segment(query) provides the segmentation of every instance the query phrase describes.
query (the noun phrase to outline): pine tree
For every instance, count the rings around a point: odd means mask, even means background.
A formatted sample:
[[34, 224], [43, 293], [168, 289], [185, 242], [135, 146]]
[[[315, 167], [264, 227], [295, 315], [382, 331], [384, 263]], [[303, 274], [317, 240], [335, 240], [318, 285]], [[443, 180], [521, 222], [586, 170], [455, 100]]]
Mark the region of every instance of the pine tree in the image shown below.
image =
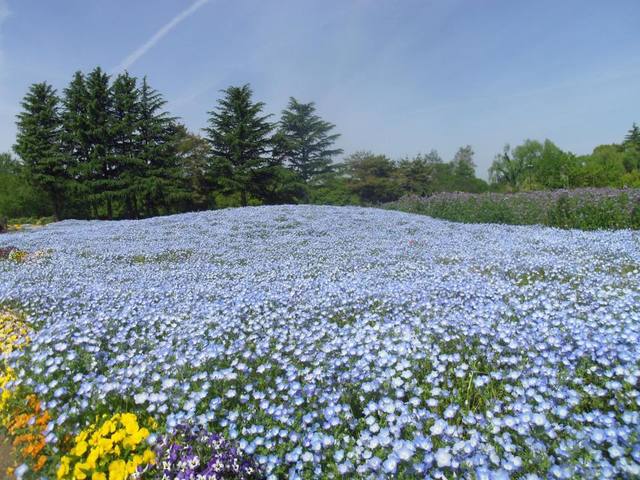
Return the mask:
[[341, 135], [328, 133], [336, 126], [325, 121], [315, 114], [315, 103], [301, 103], [291, 96], [287, 109], [283, 110], [275, 145], [275, 155], [279, 156], [297, 172], [304, 181], [310, 181], [313, 177], [327, 172], [330, 168], [332, 161], [331, 157], [341, 154], [344, 150], [337, 148], [332, 148], [335, 142]]
[[453, 165], [454, 175], [463, 178], [474, 178], [476, 166], [473, 158], [474, 152], [470, 144], [460, 148], [456, 153], [452, 162]]
[[117, 190], [116, 180], [118, 173], [111, 154], [113, 141], [112, 134], [112, 98], [109, 83], [109, 76], [97, 66], [86, 78], [87, 98], [87, 106], [85, 130], [83, 134], [86, 138], [88, 147], [87, 183], [93, 199], [105, 205], [107, 218], [113, 218], [113, 199]]
[[166, 102], [160, 93], [150, 87], [145, 76], [139, 94], [139, 108], [137, 154], [144, 172], [140, 189], [144, 202], [147, 215], [158, 215], [160, 206], [167, 209], [173, 200], [182, 199], [188, 195], [180, 186], [178, 182], [179, 172], [179, 164], [176, 150], [179, 139], [175, 118], [162, 110]]
[[628, 132], [625, 138], [624, 145], [633, 146], [635, 149], [640, 150], [640, 127], [634, 122], [631, 129]]
[[86, 133], [87, 127], [87, 119], [88, 97], [84, 75], [79, 70], [74, 76], [68, 87], [63, 90], [63, 109], [61, 114], [62, 126], [61, 138], [64, 151], [69, 158], [70, 175], [74, 181], [72, 183], [76, 190], [80, 190], [85, 184], [88, 174], [88, 164], [90, 147]]
[[623, 161], [627, 172], [629, 172], [640, 169], [640, 127], [634, 122], [632, 127], [628, 132], [623, 143], [623, 154], [624, 158]]
[[18, 116], [17, 126], [18, 130], [16, 142], [14, 149], [24, 163], [30, 180], [35, 186], [43, 190], [50, 197], [56, 218], [62, 218], [64, 208], [66, 184], [68, 177], [66, 158], [62, 151], [61, 144], [61, 122], [59, 110], [59, 99], [54, 88], [44, 82], [32, 85], [21, 103], [23, 110]]
[[248, 84], [241, 87], [230, 87], [223, 91], [224, 95], [218, 102], [217, 110], [209, 112], [209, 127], [205, 129], [219, 173], [227, 187], [239, 192], [242, 206], [248, 205], [248, 195], [259, 190], [252, 187], [258, 176], [265, 179], [264, 171], [278, 163], [268, 156], [272, 142], [271, 133], [274, 127], [267, 119], [272, 115], [262, 115], [264, 103], [252, 101], [252, 91]]
[[117, 196], [124, 204], [124, 213], [127, 218], [138, 218], [139, 212], [136, 191], [144, 174], [144, 165], [138, 154], [138, 132], [140, 120], [140, 93], [136, 84], [137, 80], [126, 72], [117, 76], [111, 87], [112, 102], [111, 127], [113, 164], [115, 168], [115, 185]]

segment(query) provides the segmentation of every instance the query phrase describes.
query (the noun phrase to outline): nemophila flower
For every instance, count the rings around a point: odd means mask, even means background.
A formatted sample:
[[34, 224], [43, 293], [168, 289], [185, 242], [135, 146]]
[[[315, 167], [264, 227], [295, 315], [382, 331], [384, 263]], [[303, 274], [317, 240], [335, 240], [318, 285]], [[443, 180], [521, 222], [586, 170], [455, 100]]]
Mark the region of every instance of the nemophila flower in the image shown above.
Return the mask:
[[[427, 477], [446, 476], [473, 477], [476, 471], [508, 472], [511, 476], [596, 478], [632, 476], [639, 408], [640, 278], [623, 273], [639, 264], [636, 232], [574, 232], [540, 228], [455, 224], [394, 212], [357, 208], [278, 206], [188, 214], [134, 222], [62, 222], [34, 232], [13, 234], [11, 241], [24, 252], [51, 248], [52, 254], [22, 263], [0, 262], [0, 300], [21, 304], [38, 323], [29, 344], [5, 357], [15, 376], [6, 385], [36, 394], [52, 418], [44, 438], [58, 461], [71, 440], [105, 410], [132, 409], [140, 416], [152, 414], [163, 432], [191, 422], [234, 441], [245, 456], [252, 452], [268, 477], [320, 478], [327, 472], [367, 478], [392, 478], [400, 472]], [[382, 463], [392, 457], [397, 463], [394, 473], [386, 473]]]

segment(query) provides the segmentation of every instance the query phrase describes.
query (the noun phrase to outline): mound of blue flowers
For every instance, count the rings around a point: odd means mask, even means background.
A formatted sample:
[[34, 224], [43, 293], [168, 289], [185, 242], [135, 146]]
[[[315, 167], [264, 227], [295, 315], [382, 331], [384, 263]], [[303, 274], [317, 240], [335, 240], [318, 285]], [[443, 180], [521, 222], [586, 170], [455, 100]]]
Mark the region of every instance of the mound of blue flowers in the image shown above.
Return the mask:
[[53, 453], [67, 436], [77, 434], [99, 415], [126, 410], [153, 417], [163, 431], [174, 432], [182, 424], [198, 425], [232, 442], [271, 478], [577, 478], [631, 478], [640, 474], [640, 234], [631, 231], [583, 232], [534, 227], [456, 224], [398, 212], [349, 207], [283, 206], [224, 210], [135, 221], [64, 221], [35, 231], [9, 234], [0, 240], [27, 252], [47, 250], [50, 254], [24, 262], [0, 262], [0, 302], [20, 307], [34, 324], [30, 344], [9, 358], [18, 386], [36, 394], [52, 419], [45, 433]]

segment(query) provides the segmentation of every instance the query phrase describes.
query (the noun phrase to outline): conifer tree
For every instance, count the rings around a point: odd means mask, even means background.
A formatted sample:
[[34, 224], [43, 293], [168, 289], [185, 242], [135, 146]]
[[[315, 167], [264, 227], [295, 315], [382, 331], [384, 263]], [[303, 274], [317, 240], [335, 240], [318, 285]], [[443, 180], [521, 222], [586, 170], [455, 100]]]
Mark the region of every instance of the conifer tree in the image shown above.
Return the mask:
[[640, 127], [634, 122], [631, 128], [626, 135], [624, 144], [633, 146], [635, 149], [640, 150]]
[[459, 148], [452, 161], [453, 170], [455, 175], [462, 178], [474, 178], [476, 166], [473, 159], [474, 151], [470, 145], [468, 145]]
[[68, 173], [65, 156], [61, 148], [59, 100], [55, 90], [51, 85], [45, 82], [32, 85], [21, 103], [23, 110], [18, 116], [17, 126], [18, 132], [14, 149], [23, 161], [29, 178], [33, 185], [46, 192], [52, 203], [56, 218], [62, 218], [65, 199], [65, 189]]
[[128, 218], [135, 218], [139, 216], [138, 202], [136, 192], [144, 173], [144, 165], [138, 154], [138, 141], [140, 117], [140, 93], [136, 84], [137, 80], [126, 72], [117, 76], [111, 87], [112, 103], [112, 114], [111, 125], [113, 166], [115, 166], [117, 198], [124, 203], [124, 215]]
[[86, 77], [87, 99], [87, 110], [84, 136], [86, 135], [88, 150], [87, 186], [95, 199], [105, 205], [107, 218], [113, 218], [113, 201], [117, 188], [116, 181], [118, 174], [111, 151], [112, 147], [112, 97], [109, 84], [109, 76], [98, 66]]
[[140, 191], [143, 197], [147, 215], [157, 215], [161, 207], [167, 209], [171, 200], [182, 199], [188, 195], [178, 184], [179, 164], [177, 155], [178, 131], [174, 118], [162, 110], [166, 102], [160, 93], [150, 87], [145, 76], [140, 89], [139, 101], [138, 138], [137, 142], [139, 163], [144, 170]]
[[291, 96], [287, 109], [283, 110], [275, 143], [275, 155], [280, 157], [296, 171], [304, 181], [309, 181], [314, 177], [329, 171], [333, 156], [341, 154], [344, 150], [332, 147], [341, 134], [329, 134], [336, 126], [321, 119], [315, 112], [315, 103], [301, 103]]
[[87, 128], [87, 119], [88, 97], [84, 75], [79, 71], [77, 71], [68, 87], [64, 89], [62, 101], [63, 107], [61, 115], [62, 126], [61, 137], [64, 151], [68, 155], [70, 164], [70, 174], [79, 183], [85, 180], [88, 172], [89, 144], [86, 132]]
[[271, 133], [274, 127], [268, 120], [271, 115], [263, 115], [264, 102], [252, 102], [252, 91], [248, 84], [241, 87], [230, 87], [223, 91], [224, 95], [218, 102], [217, 109], [209, 112], [209, 127], [205, 129], [209, 141], [219, 174], [226, 187], [240, 193], [241, 204], [245, 207], [248, 203], [249, 193], [258, 193], [255, 182], [259, 179], [269, 178], [264, 172], [279, 163], [269, 156], [272, 143]]

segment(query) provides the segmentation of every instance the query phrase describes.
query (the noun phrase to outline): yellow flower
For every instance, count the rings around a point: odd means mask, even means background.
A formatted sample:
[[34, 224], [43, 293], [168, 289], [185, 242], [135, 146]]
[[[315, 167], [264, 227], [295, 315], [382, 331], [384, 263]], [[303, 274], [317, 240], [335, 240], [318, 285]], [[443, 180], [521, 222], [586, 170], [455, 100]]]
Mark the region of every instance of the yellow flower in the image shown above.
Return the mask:
[[101, 436], [105, 436], [109, 434], [114, 432], [116, 430], [116, 426], [115, 425], [112, 421], [108, 420], [101, 426], [100, 430], [100, 434]]
[[69, 461], [70, 461], [68, 457], [64, 456], [61, 460], [61, 464], [57, 471], [57, 478], [60, 479], [64, 478], [69, 472]]
[[145, 464], [150, 464], [155, 463], [155, 454], [152, 450], [148, 449], [143, 453], [142, 463]]
[[109, 480], [126, 480], [126, 465], [124, 461], [119, 459], [119, 460], [112, 461], [109, 465]]
[[90, 469], [95, 469], [97, 461], [100, 455], [100, 450], [96, 448], [92, 448], [87, 458], [86, 462]]
[[103, 450], [103, 454], [110, 453], [113, 447], [113, 440], [104, 438], [99, 440], [99, 447]]
[[126, 436], [126, 431], [122, 429], [120, 429], [114, 433], [111, 437], [111, 439], [114, 443], [118, 443], [122, 441]]
[[121, 415], [121, 422], [125, 427], [126, 432], [128, 435], [132, 435], [137, 432], [139, 428], [136, 416], [130, 413], [126, 413]]
[[79, 441], [76, 445], [76, 447], [72, 450], [71, 454], [78, 456], [82, 456], [86, 451], [88, 447], [87, 443], [84, 441]]
[[134, 455], [133, 459], [129, 460], [126, 465], [126, 471], [127, 475], [130, 475], [136, 472], [137, 468], [141, 463], [142, 457], [139, 455]]
[[86, 478], [86, 474], [83, 470], [89, 469], [88, 468], [88, 466], [82, 463], [78, 463], [74, 465], [73, 476], [74, 479], [82, 480]]
[[[136, 472], [141, 465], [155, 462], [155, 454], [142, 443], [150, 434], [148, 429], [139, 425], [136, 415], [131, 413], [116, 414], [109, 418], [103, 418], [101, 423], [97, 422], [75, 436], [76, 442], [70, 452], [74, 457], [63, 457], [61, 465], [58, 469], [57, 476], [59, 480], [83, 479], [92, 480], [124, 480]], [[150, 425], [150, 419], [145, 418], [144, 425]], [[101, 472], [107, 465], [108, 473]]]

